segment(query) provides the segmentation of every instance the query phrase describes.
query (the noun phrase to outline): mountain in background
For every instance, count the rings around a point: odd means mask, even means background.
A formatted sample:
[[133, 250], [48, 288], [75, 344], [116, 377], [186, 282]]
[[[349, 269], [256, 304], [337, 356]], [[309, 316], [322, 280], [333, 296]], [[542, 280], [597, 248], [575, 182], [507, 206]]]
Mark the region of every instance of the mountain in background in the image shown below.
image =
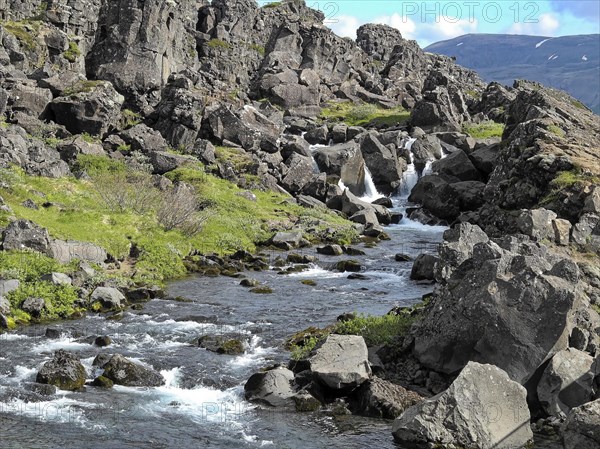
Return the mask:
[[458, 64], [475, 70], [487, 81], [497, 81], [510, 86], [515, 79], [525, 79], [539, 82], [565, 91], [580, 100], [598, 114], [600, 114], [600, 34], [567, 36], [553, 38], [538, 36], [495, 34], [470, 34], [439, 42], [426, 47], [425, 51], [455, 57]]

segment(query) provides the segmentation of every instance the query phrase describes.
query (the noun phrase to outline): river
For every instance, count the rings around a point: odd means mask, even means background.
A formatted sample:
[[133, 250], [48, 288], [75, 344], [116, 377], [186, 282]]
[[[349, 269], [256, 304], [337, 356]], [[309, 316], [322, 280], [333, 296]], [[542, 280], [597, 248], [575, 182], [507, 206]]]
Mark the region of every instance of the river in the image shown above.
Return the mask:
[[[414, 257], [423, 252], [434, 252], [445, 228], [426, 226], [404, 219], [386, 229], [391, 238], [374, 248], [358, 245], [367, 255], [353, 258], [361, 261], [366, 279], [348, 280], [348, 274], [326, 270], [331, 262], [349, 257], [322, 257], [305, 272], [282, 276], [274, 270], [246, 274], [273, 288], [273, 294], [254, 294], [239, 285], [239, 279], [227, 277], [193, 277], [169, 284], [168, 295], [188, 298], [190, 302], [157, 299], [145, 304], [142, 311], [127, 310], [121, 320], [108, 320], [98, 315], [51, 325], [61, 332], [59, 339], [45, 337], [47, 325], [35, 325], [0, 336], [0, 435], [2, 448], [246, 448], [267, 447], [296, 449], [337, 448], [352, 449], [397, 447], [391, 437], [391, 422], [350, 416], [334, 417], [324, 413], [303, 414], [261, 409], [243, 400], [243, 384], [252, 373], [265, 366], [286, 361], [290, 354], [281, 347], [284, 339], [294, 332], [313, 326], [329, 325], [344, 312], [383, 314], [398, 305], [412, 305], [432, 289], [409, 279], [412, 262], [395, 262], [394, 254], [404, 253]], [[61, 392], [48, 398], [29, 391], [26, 383], [34, 382], [37, 371], [59, 348], [73, 351], [81, 358], [91, 380], [96, 373], [91, 361], [101, 352], [119, 353], [160, 370], [167, 383], [159, 388], [133, 388], [118, 386], [108, 390], [87, 386], [85, 392]], [[218, 355], [197, 347], [192, 341], [203, 334], [236, 333], [247, 342], [244, 354], [239, 356]], [[417, 178], [409, 169], [402, 192], [394, 199], [394, 210], [403, 211], [406, 205], [406, 197]], [[104, 349], [90, 343], [99, 335], [109, 335], [114, 343]], [[316, 286], [301, 284], [304, 279], [315, 280]], [[306, 254], [316, 255], [315, 248], [303, 250]]]

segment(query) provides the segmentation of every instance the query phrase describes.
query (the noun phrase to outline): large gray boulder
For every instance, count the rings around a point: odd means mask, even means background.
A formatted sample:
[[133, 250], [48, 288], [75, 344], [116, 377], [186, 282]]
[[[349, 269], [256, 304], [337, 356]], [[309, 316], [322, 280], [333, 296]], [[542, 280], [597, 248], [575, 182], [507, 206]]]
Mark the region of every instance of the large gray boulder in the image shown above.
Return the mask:
[[334, 175], [339, 176], [344, 185], [354, 194], [360, 196], [365, 193], [365, 163], [358, 144], [352, 141], [347, 143], [335, 145], [324, 148], [319, 148], [314, 151], [314, 158], [320, 170], [329, 175]]
[[412, 267], [410, 275], [410, 279], [419, 281], [422, 280], [435, 280], [435, 266], [439, 258], [431, 254], [420, 254], [415, 260]]
[[482, 178], [480, 174], [464, 151], [459, 150], [438, 161], [434, 162], [432, 165], [433, 172], [448, 175], [457, 178], [461, 181], [478, 181]]
[[293, 405], [292, 397], [295, 395], [292, 385], [294, 378], [294, 374], [291, 370], [281, 367], [262, 372], [256, 373], [250, 377], [244, 386], [246, 400], [263, 403], [275, 407], [281, 407]]
[[304, 156], [294, 152], [286, 161], [286, 165], [289, 170], [281, 182], [282, 186], [289, 192], [293, 194], [297, 194], [315, 177], [312, 157]]
[[110, 310], [119, 309], [123, 307], [126, 299], [124, 295], [117, 289], [113, 287], [97, 287], [92, 293], [90, 299], [92, 303], [99, 302], [103, 310]]
[[442, 219], [453, 220], [457, 218], [461, 210], [459, 196], [457, 192], [446, 179], [441, 176], [435, 175], [427, 175], [420, 178], [415, 186], [412, 190], [408, 199], [410, 202], [422, 204], [423, 208], [430, 212], [437, 217]]
[[44, 364], [37, 374], [36, 381], [41, 384], [49, 384], [57, 387], [62, 390], [67, 390], [71, 391], [80, 389], [84, 385], [86, 378], [86, 372], [84, 367], [76, 356], [72, 353], [62, 350], [56, 351], [52, 360]]
[[555, 212], [542, 208], [536, 209], [526, 209], [522, 210], [516, 221], [517, 226], [520, 232], [536, 240], [541, 240], [545, 239], [554, 240], [555, 234], [553, 227], [553, 220], [557, 219], [557, 214]]
[[131, 361], [119, 354], [115, 354], [102, 367], [104, 370], [103, 376], [111, 380], [116, 384], [133, 387], [154, 387], [164, 385], [165, 381], [161, 374], [153, 369]]
[[461, 223], [444, 232], [443, 237], [444, 241], [439, 248], [439, 256], [442, 262], [437, 265], [436, 274], [436, 280], [441, 281], [448, 279], [451, 275], [453, 270], [459, 266], [473, 255], [473, 249], [476, 244], [487, 242], [489, 239], [483, 230], [477, 226], [469, 223]]
[[595, 401], [589, 402], [573, 409], [569, 414], [561, 430], [564, 445], [565, 449], [597, 449], [600, 445], [600, 399], [596, 399]]
[[102, 136], [113, 127], [116, 127], [121, 117], [121, 109], [124, 99], [113, 87], [111, 83], [100, 81], [79, 81], [70, 88], [69, 95], [59, 97], [53, 100], [50, 106], [56, 122], [64, 126], [72, 133], [76, 134], [85, 133]]
[[492, 365], [469, 362], [446, 391], [411, 407], [395, 420], [392, 432], [396, 442], [411, 447], [428, 447], [434, 443], [441, 447], [455, 446], [483, 449], [513, 449], [527, 444], [533, 437], [529, 421], [530, 415], [526, 401], [527, 393], [523, 387], [510, 379], [504, 371]]
[[368, 351], [363, 337], [354, 335], [340, 335], [332, 334], [315, 350], [313, 355], [308, 359], [314, 379], [330, 389], [337, 390], [345, 390], [354, 388], [371, 378], [371, 369], [368, 360]]
[[49, 255], [62, 264], [66, 264], [76, 259], [78, 260], [101, 265], [105, 263], [108, 258], [107, 252], [101, 247], [91, 243], [72, 240], [52, 240], [50, 244]]
[[537, 387], [538, 398], [545, 411], [550, 415], [556, 415], [562, 413], [568, 414], [570, 409], [581, 405], [591, 400], [595, 392], [594, 378], [600, 373], [600, 358], [597, 362], [588, 354], [571, 347], [556, 354], [545, 369]]
[[393, 191], [400, 184], [402, 177], [402, 173], [406, 167], [406, 163], [403, 159], [399, 159], [396, 151], [392, 151], [387, 147], [381, 144], [373, 133], [369, 133], [361, 140], [361, 152], [375, 184], [380, 190], [387, 193]]
[[450, 374], [458, 371], [471, 360], [495, 365], [506, 371], [512, 379], [522, 384], [528, 382], [540, 368], [558, 352], [568, 347], [571, 330], [580, 323], [578, 315], [585, 316], [586, 327], [593, 329], [600, 325], [600, 317], [590, 307], [580, 282], [579, 270], [575, 263], [552, 253], [543, 245], [508, 237], [496, 242], [486, 241], [473, 245], [459, 241], [441, 245], [439, 266], [444, 266], [446, 261], [463, 262], [449, 276], [442, 270], [442, 284], [427, 307], [424, 318], [412, 329], [413, 355], [425, 366], [436, 371]]
[[46, 254], [50, 253], [50, 238], [46, 229], [41, 227], [29, 220], [20, 219], [10, 223], [6, 228], [4, 232], [3, 248], [5, 251], [14, 250], [18, 251], [31, 250]]

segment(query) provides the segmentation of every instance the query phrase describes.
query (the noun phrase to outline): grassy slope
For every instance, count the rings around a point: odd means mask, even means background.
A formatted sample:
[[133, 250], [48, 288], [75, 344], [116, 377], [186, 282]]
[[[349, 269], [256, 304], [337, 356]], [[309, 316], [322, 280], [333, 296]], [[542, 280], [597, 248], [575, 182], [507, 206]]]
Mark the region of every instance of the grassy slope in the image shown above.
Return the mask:
[[[295, 223], [313, 224], [316, 230], [332, 227], [339, 229], [339, 239], [348, 241], [352, 236], [351, 225], [345, 220], [325, 210], [306, 209], [290, 202], [289, 198], [274, 192], [253, 191], [258, 199], [255, 203], [237, 194], [243, 191], [229, 182], [205, 173], [202, 167], [193, 168], [185, 167], [170, 173], [169, 177], [195, 185], [202, 201], [209, 205], [205, 211], [207, 219], [200, 233], [190, 237], [177, 230], [165, 231], [158, 223], [153, 212], [141, 215], [131, 210], [117, 211], [108, 209], [96, 192], [93, 181], [79, 180], [72, 178], [55, 179], [27, 176], [17, 169], [4, 174], [4, 178], [10, 178], [11, 189], [1, 188], [0, 194], [12, 209], [16, 217], [29, 219], [48, 229], [53, 238], [74, 239], [99, 244], [115, 257], [121, 259], [128, 255], [131, 243], [135, 243], [143, 251], [135, 266], [135, 279], [157, 282], [182, 276], [186, 273], [182, 260], [193, 248], [205, 254], [211, 253], [226, 254], [241, 249], [255, 251], [257, 243], [267, 240], [277, 228], [293, 227]], [[40, 206], [38, 210], [25, 207], [21, 203], [30, 198]], [[1, 212], [0, 221], [6, 224], [10, 214]], [[45, 202], [53, 203], [48, 207], [42, 207]]]

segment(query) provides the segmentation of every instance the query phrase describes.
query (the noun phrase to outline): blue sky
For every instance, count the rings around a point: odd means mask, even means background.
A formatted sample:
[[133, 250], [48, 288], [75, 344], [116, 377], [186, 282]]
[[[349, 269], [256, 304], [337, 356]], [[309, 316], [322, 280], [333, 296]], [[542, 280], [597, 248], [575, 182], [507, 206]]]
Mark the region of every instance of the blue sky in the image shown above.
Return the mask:
[[600, 33], [600, 0], [530, 1], [504, 0], [489, 1], [485, 0], [431, 1], [387, 0], [306, 0], [307, 5], [324, 12], [327, 17], [325, 23], [339, 35], [355, 38], [355, 29], [362, 24], [371, 22], [387, 24], [399, 29], [405, 38], [417, 40], [421, 46], [469, 33], [504, 33], [537, 35], [551, 37], [567, 35]]

